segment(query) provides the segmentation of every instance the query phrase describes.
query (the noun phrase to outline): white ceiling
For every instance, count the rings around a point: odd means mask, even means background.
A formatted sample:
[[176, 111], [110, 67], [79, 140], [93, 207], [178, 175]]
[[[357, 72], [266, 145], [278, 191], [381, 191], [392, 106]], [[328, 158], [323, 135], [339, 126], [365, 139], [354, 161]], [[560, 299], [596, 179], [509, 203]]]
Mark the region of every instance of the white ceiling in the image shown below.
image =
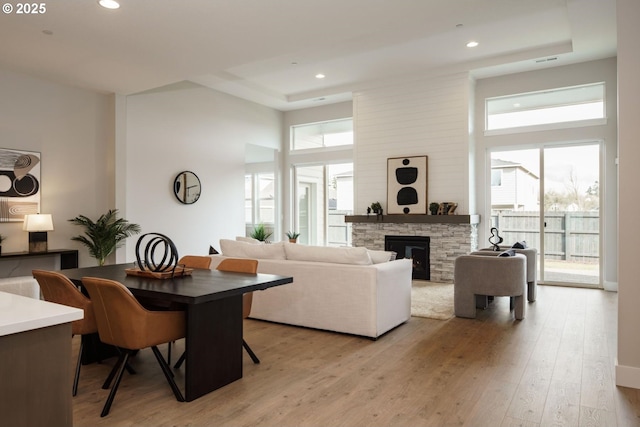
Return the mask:
[[[190, 81], [281, 110], [289, 110], [349, 99], [351, 92], [382, 79], [397, 76], [471, 70], [477, 77], [483, 77], [616, 56], [616, 31], [615, 0], [120, 0], [121, 9], [105, 10], [94, 0], [49, 0], [44, 14], [23, 15], [0, 13], [0, 66], [66, 84], [98, 91], [129, 95], [183, 81]], [[472, 38], [481, 44], [472, 50], [464, 45]], [[322, 81], [314, 77], [318, 72], [327, 75]]]

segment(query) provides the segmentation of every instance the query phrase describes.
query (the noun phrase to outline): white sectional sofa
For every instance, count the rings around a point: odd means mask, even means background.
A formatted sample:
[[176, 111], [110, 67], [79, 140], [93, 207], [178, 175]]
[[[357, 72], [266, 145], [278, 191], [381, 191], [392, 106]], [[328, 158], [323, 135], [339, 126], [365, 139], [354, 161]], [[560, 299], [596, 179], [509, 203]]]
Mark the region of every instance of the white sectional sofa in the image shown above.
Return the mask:
[[365, 248], [341, 247], [337, 248], [309, 246], [284, 242], [269, 244], [254, 244], [242, 241], [220, 240], [222, 255], [212, 255], [212, 269], [225, 257], [259, 259], [258, 272], [292, 276], [294, 280], [292, 284], [275, 287], [254, 293], [251, 318], [287, 324], [376, 338], [408, 320], [411, 314], [411, 261], [407, 259], [389, 260], [395, 256], [392, 252], [372, 251]]

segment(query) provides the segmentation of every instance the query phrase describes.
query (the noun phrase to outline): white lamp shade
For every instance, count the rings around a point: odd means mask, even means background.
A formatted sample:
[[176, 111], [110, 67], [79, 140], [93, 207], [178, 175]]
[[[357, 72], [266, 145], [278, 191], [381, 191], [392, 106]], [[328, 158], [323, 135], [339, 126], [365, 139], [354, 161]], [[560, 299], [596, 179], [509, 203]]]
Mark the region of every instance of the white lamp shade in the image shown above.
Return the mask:
[[24, 220], [23, 229], [24, 231], [33, 232], [52, 231], [54, 230], [52, 218], [52, 214], [33, 214], [29, 215], [25, 215]]

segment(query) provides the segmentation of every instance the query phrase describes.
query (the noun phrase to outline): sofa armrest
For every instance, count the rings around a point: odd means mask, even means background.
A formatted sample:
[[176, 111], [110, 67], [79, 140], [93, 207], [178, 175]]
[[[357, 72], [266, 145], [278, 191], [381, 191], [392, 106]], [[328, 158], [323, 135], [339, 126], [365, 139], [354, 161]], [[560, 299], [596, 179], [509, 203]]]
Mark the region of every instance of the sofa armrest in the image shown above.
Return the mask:
[[408, 259], [400, 259], [373, 265], [377, 272], [377, 307], [386, 309], [378, 309], [377, 326], [379, 333], [384, 333], [399, 324], [408, 321], [411, 316], [411, 297], [412, 275], [412, 261]]

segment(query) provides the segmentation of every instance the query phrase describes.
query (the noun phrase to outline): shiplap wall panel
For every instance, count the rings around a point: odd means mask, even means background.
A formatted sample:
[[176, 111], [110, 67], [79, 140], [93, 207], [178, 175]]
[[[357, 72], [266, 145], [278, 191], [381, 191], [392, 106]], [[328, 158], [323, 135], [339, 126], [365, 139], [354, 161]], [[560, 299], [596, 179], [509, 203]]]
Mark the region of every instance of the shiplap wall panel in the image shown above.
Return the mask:
[[428, 202], [458, 202], [458, 214], [468, 214], [469, 198], [469, 100], [472, 95], [470, 82], [466, 72], [442, 77], [416, 77], [402, 81], [393, 81], [354, 93], [355, 165], [356, 180], [355, 185], [355, 213], [363, 213], [372, 202], [379, 201], [387, 209], [387, 158], [423, 155], [428, 155]]

